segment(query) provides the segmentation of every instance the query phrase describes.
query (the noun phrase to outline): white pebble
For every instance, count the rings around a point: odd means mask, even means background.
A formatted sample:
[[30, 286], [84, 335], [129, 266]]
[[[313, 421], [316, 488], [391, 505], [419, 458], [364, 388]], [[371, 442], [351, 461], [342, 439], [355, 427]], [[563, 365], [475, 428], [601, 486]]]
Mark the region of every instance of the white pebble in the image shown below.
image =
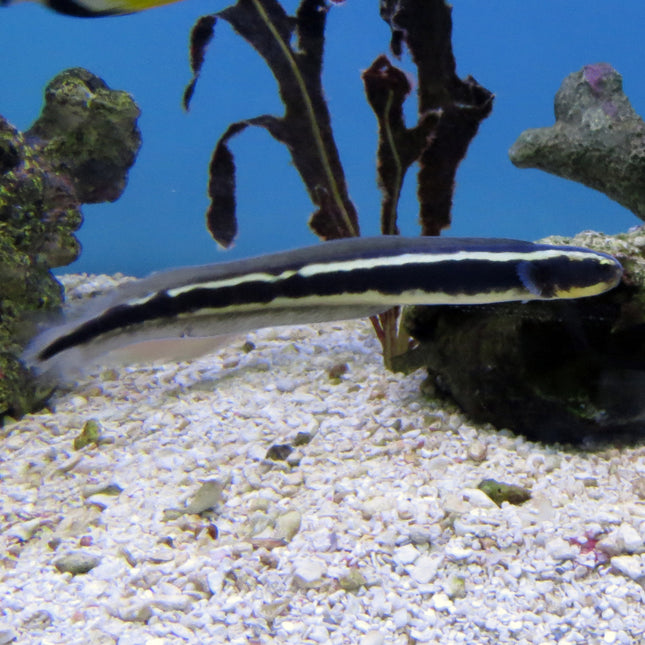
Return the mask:
[[276, 388], [279, 392], [284, 393], [292, 392], [296, 388], [297, 384], [293, 379], [281, 378], [283, 379], [278, 379], [275, 383]]
[[445, 456], [441, 455], [430, 459], [426, 463], [424, 467], [426, 471], [436, 476], [444, 473], [448, 468], [454, 464], [453, 460]]
[[375, 615], [380, 616], [386, 616], [390, 614], [392, 609], [391, 603], [387, 599], [385, 592], [381, 587], [377, 587], [373, 589], [372, 598], [370, 602], [370, 606]]
[[206, 579], [209, 590], [213, 595], [217, 595], [221, 592], [223, 585], [225, 572], [221, 570], [216, 570], [214, 571], [209, 571], [206, 576]]
[[360, 640], [360, 645], [383, 645], [385, 641], [385, 636], [381, 632], [376, 630], [372, 630], [364, 635]]
[[467, 452], [469, 459], [475, 462], [481, 462], [485, 460], [487, 455], [488, 448], [485, 444], [478, 440], [473, 440], [468, 446]]
[[22, 542], [29, 540], [40, 527], [43, 521], [39, 518], [15, 524], [10, 530], [5, 533], [6, 537], [14, 538]]
[[641, 556], [627, 555], [619, 555], [611, 558], [611, 566], [615, 569], [633, 580], [638, 581], [644, 578], [645, 574], [645, 564]]
[[280, 623], [280, 628], [289, 635], [293, 635], [297, 633], [302, 630], [303, 624], [299, 622], [286, 620]]
[[407, 610], [402, 608], [394, 612], [392, 618], [394, 625], [397, 630], [403, 628], [407, 626], [409, 622], [409, 614]]
[[370, 519], [378, 513], [390, 510], [394, 507], [394, 503], [391, 498], [383, 496], [375, 496], [365, 501], [361, 508], [361, 513], [365, 519]]
[[186, 611], [194, 602], [193, 598], [187, 595], [177, 594], [170, 595], [157, 595], [152, 602], [152, 605], [164, 611]]
[[294, 582], [299, 588], [310, 588], [318, 586], [325, 572], [325, 567], [320, 561], [308, 558], [299, 558], [295, 563], [293, 568]]
[[69, 405], [74, 408], [78, 408], [85, 409], [88, 403], [87, 399], [79, 395], [73, 395], [68, 401]]
[[481, 490], [473, 488], [462, 489], [462, 495], [472, 506], [480, 508], [497, 508], [497, 506], [493, 500]]
[[557, 561], [561, 561], [573, 559], [580, 553], [580, 548], [574, 544], [570, 544], [569, 542], [558, 536], [549, 539], [546, 543], [546, 550], [547, 554]]
[[508, 570], [511, 575], [515, 578], [520, 578], [523, 570], [520, 561], [514, 560], [509, 563]]
[[435, 577], [441, 560], [435, 556], [427, 555], [423, 555], [415, 560], [414, 564], [407, 569], [408, 573], [414, 580], [420, 584], [426, 584]]
[[419, 557], [420, 553], [418, 549], [412, 544], [408, 544], [403, 546], [396, 549], [394, 553], [393, 558], [394, 562], [402, 566], [408, 565], [413, 563]]
[[444, 550], [446, 556], [451, 559], [456, 561], [465, 560], [472, 556], [474, 552], [472, 549], [463, 547], [463, 546], [458, 540], [454, 540], [447, 544]]
[[432, 600], [432, 604], [434, 608], [438, 611], [446, 611], [451, 612], [454, 608], [454, 603], [450, 599], [446, 593], [442, 592], [438, 592], [433, 595]]
[[266, 446], [256, 442], [249, 444], [246, 453], [249, 459], [256, 461], [264, 461], [267, 451]]
[[643, 540], [638, 532], [630, 524], [622, 523], [619, 527], [606, 536], [599, 540], [597, 546], [598, 550], [610, 556], [625, 554], [631, 554], [643, 551]]
[[[170, 634], [178, 637], [186, 641], [186, 642], [190, 642], [194, 640], [194, 634], [191, 630], [180, 623], [175, 623], [170, 630]], [[178, 642], [177, 639], [172, 639], [176, 642]]]
[[292, 540], [299, 530], [301, 525], [301, 515], [296, 509], [285, 513], [279, 516], [276, 521], [276, 535], [281, 538], [283, 538], [288, 541]]
[[308, 638], [313, 641], [319, 643], [326, 643], [330, 642], [330, 635], [328, 629], [323, 625], [316, 625], [311, 628], [308, 634]]
[[642, 551], [644, 543], [642, 538], [638, 531], [634, 527], [627, 523], [622, 523], [618, 530], [619, 537], [623, 544], [627, 553], [636, 553]]

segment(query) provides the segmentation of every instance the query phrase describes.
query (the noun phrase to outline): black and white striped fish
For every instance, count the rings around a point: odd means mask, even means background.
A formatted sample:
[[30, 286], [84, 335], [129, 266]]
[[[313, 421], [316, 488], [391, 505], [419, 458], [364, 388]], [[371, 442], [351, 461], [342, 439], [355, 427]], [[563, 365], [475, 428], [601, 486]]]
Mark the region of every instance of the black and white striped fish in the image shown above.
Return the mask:
[[622, 266], [612, 256], [582, 248], [542, 245], [513, 240], [497, 239], [386, 236], [373, 238], [351, 238], [239, 261], [165, 271], [124, 285], [79, 309], [71, 308], [65, 321], [37, 335], [25, 351], [24, 362], [37, 372], [64, 376], [117, 352], [119, 362], [139, 361], [136, 347], [149, 349], [149, 358], [177, 358], [183, 355], [174, 351], [177, 339], [188, 341], [189, 353], [202, 353], [213, 347], [212, 337], [241, 333], [265, 327], [347, 319], [377, 314], [395, 305], [418, 304], [468, 304], [576, 298], [600, 294], [616, 286], [622, 275]]

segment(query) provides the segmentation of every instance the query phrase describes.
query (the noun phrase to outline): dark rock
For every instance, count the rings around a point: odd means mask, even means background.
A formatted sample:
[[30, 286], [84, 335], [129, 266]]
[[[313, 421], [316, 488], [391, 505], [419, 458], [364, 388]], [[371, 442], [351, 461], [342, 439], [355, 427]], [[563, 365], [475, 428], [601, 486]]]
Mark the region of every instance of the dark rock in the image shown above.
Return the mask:
[[452, 398], [474, 421], [491, 423], [498, 428], [509, 428], [530, 438], [546, 441], [577, 442], [586, 438], [607, 439], [645, 436], [645, 262], [645, 230], [639, 228], [627, 234], [606, 238], [598, 234], [584, 233], [572, 239], [551, 238], [546, 242], [578, 245], [607, 252], [619, 258], [626, 270], [622, 283], [614, 290], [596, 297], [564, 301], [540, 301], [482, 306], [414, 307], [406, 315], [406, 324], [412, 335], [420, 341], [420, 347], [406, 358], [409, 366], [423, 359], [436, 394]]
[[537, 168], [562, 177], [573, 180], [600, 191], [632, 211], [641, 219], [645, 219], [645, 123], [635, 111], [623, 91], [621, 75], [608, 63], [591, 64], [565, 78], [555, 97], [555, 125], [551, 127], [527, 130], [522, 133], [509, 151], [510, 160], [520, 168]]
[[274, 444], [268, 449], [266, 454], [265, 459], [275, 461], [285, 461], [289, 456], [293, 450], [292, 446], [288, 444]]
[[60, 558], [55, 561], [54, 565], [59, 572], [64, 573], [70, 573], [73, 575], [85, 574], [100, 564], [102, 558], [82, 551], [76, 551]]
[[0, 240], [0, 271], [2, 275], [3, 296], [11, 297], [22, 290], [26, 282], [40, 266], [55, 267], [67, 264], [75, 260], [80, 252], [80, 245], [73, 235], [82, 222], [78, 199], [67, 179], [54, 173], [52, 169], [27, 142], [25, 137], [0, 116], [0, 221], [3, 225]]
[[345, 363], [339, 363], [334, 365], [328, 369], [328, 375], [331, 381], [340, 382], [341, 378], [349, 371], [349, 366]]
[[20, 322], [23, 313], [54, 310], [62, 304], [62, 289], [50, 272], [49, 268], [73, 261], [78, 255], [80, 247], [73, 234], [82, 221], [77, 201], [70, 186], [40, 164], [36, 155], [19, 132], [0, 116], [0, 301], [2, 305], [0, 311], [0, 411], [17, 417], [37, 407], [47, 394], [40, 390], [18, 359], [25, 339], [20, 332], [30, 333]]
[[306, 445], [311, 442], [313, 438], [313, 434], [306, 432], [298, 432], [292, 443], [293, 446], [296, 447]]

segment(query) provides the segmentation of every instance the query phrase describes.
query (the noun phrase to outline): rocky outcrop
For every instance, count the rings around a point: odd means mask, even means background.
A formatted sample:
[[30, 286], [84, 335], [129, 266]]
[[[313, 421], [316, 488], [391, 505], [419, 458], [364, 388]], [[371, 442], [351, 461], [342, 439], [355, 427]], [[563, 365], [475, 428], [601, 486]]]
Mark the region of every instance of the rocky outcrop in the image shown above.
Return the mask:
[[527, 130], [522, 133], [509, 151], [510, 160], [519, 168], [537, 168], [598, 190], [632, 211], [641, 219], [645, 220], [645, 123], [635, 111], [623, 91], [621, 75], [608, 63], [591, 64], [565, 78], [555, 97], [555, 111], [556, 123], [551, 127]]
[[37, 407], [45, 396], [21, 364], [18, 358], [32, 328], [28, 323], [32, 315], [56, 310], [62, 302], [62, 289], [49, 269], [70, 264], [80, 254], [80, 245], [74, 234], [82, 222], [81, 203], [115, 201], [124, 189], [128, 170], [133, 163], [140, 144], [140, 135], [136, 123], [140, 111], [128, 93], [109, 89], [103, 81], [84, 69], [72, 69], [63, 72], [51, 81], [45, 90], [45, 105], [41, 115], [27, 132], [21, 133], [0, 116], [0, 414], [20, 415]]

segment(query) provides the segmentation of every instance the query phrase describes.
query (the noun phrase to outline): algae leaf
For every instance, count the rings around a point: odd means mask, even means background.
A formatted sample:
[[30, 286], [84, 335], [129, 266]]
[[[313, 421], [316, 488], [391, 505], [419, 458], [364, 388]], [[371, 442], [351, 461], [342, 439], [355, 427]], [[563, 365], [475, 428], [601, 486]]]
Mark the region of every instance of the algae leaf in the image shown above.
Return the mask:
[[[379, 181], [384, 190], [386, 203], [400, 188], [396, 165], [392, 164], [390, 156], [398, 156], [403, 173], [414, 160], [419, 162], [418, 182], [419, 218], [423, 235], [437, 235], [451, 224], [452, 197], [457, 168], [480, 124], [492, 111], [493, 94], [469, 76], [464, 81], [458, 77], [451, 41], [452, 35], [451, 7], [443, 0], [381, 0], [380, 15], [392, 29], [391, 50], [397, 58], [401, 56], [405, 44], [418, 71], [418, 125], [407, 131], [397, 115], [405, 95], [400, 71], [390, 65], [386, 57], [379, 57], [363, 77], [369, 99], [379, 121]], [[388, 107], [390, 119], [386, 118], [384, 105]], [[395, 215], [389, 214], [386, 219], [391, 220]]]
[[211, 37], [217, 19], [224, 19], [264, 58], [276, 79], [285, 109], [283, 116], [265, 115], [241, 120], [230, 125], [217, 144], [210, 163], [209, 180], [210, 206], [207, 213], [207, 225], [214, 239], [223, 246], [230, 246], [237, 231], [235, 208], [235, 163], [228, 141], [249, 126], [263, 127], [278, 141], [285, 144], [313, 202], [318, 207], [309, 220], [310, 227], [322, 240], [359, 235], [357, 212], [349, 197], [344, 173], [332, 132], [330, 115], [323, 96], [321, 77], [326, 17], [329, 7], [324, 0], [303, 0], [294, 16], [289, 16], [277, 0], [239, 0], [236, 4], [201, 19], [194, 28], [191, 38], [191, 60], [194, 76], [185, 93], [185, 106], [189, 104], [203, 60], [203, 52]]
[[403, 114], [403, 105], [411, 90], [411, 85], [405, 73], [392, 65], [385, 55], [378, 57], [362, 75], [367, 98], [378, 119], [379, 140], [377, 155], [378, 184], [383, 194], [381, 213], [381, 233], [386, 234], [398, 234], [397, 217], [397, 207], [405, 174], [410, 166], [420, 158], [421, 154], [434, 138], [434, 131], [441, 117], [441, 111], [430, 111], [420, 116], [418, 125], [410, 129], [405, 126]]
[[199, 75], [204, 62], [205, 51], [213, 36], [216, 22], [216, 17], [212, 15], [201, 16], [193, 27], [190, 36], [190, 65], [194, 76], [184, 92], [183, 99], [184, 110], [188, 111]]

